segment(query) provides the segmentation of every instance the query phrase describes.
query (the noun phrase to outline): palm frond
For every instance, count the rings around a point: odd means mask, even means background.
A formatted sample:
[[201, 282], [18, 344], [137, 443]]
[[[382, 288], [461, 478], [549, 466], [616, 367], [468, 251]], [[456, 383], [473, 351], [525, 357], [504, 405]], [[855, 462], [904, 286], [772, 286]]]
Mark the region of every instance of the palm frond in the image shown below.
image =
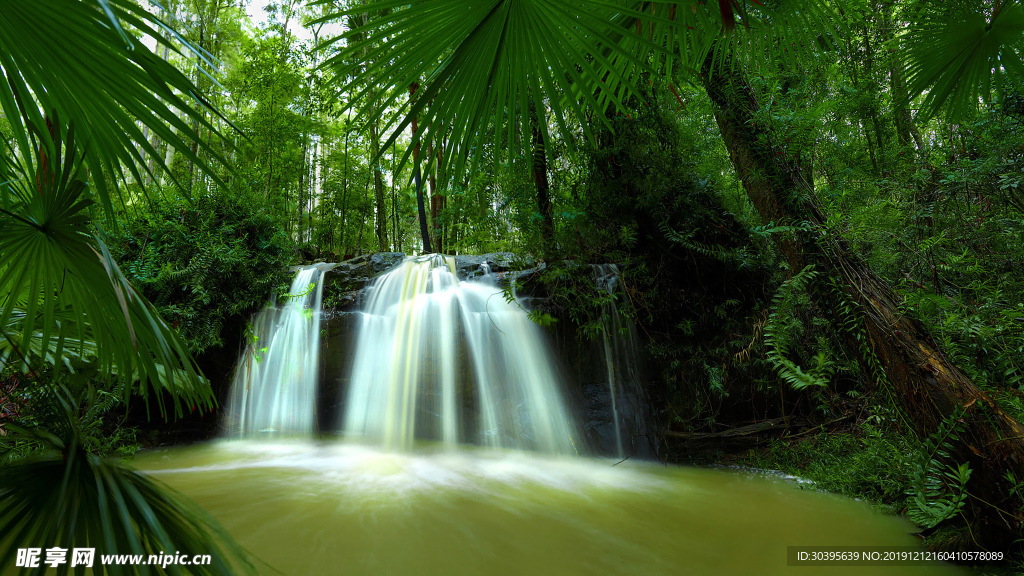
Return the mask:
[[[561, 137], [570, 143], [577, 141], [577, 126], [587, 140], [594, 141], [593, 129], [583, 120], [586, 110], [602, 110], [609, 104], [621, 107], [638, 80], [632, 72], [647, 65], [617, 45], [619, 31], [613, 23], [621, 15], [643, 16], [628, 4], [604, 0], [573, 2], [562, 0], [497, 0], [469, 3], [458, 0], [401, 1], [388, 0], [328, 15], [321, 20], [332, 20], [369, 13], [369, 22], [333, 40], [349, 44], [323, 64], [336, 68], [340, 91], [356, 95], [345, 107], [358, 109], [366, 124], [383, 120], [390, 137], [381, 148], [385, 149], [418, 118], [421, 125], [413, 144], [443, 137], [449, 142], [445, 156], [453, 160], [442, 167], [443, 179], [479, 165], [486, 144], [496, 144], [495, 163], [505, 161], [526, 165], [530, 156], [530, 107], [549, 108]], [[405, 98], [410, 86], [420, 85], [412, 101]], [[546, 141], [550, 139], [545, 120], [538, 123]], [[407, 161], [414, 147], [410, 146], [401, 162]], [[397, 115], [384, 116], [389, 108], [397, 110]]]
[[897, 40], [902, 50], [910, 97], [923, 95], [922, 118], [934, 117], [945, 108], [955, 118], [977, 109], [982, 101], [991, 101], [994, 91], [1005, 87], [1006, 82], [1012, 82], [1019, 90], [1024, 78], [1024, 62], [1021, 58], [1024, 47], [1024, 8], [1018, 0], [1006, 0], [994, 3], [984, 0], [959, 0], [939, 5], [922, 1], [908, 14], [911, 24]]
[[30, 2], [0, 2], [0, 66], [7, 81], [0, 83], [0, 109], [12, 128], [16, 147], [21, 151], [32, 147], [31, 125], [44, 126], [43, 112], [55, 111], [61, 117], [75, 121], [97, 195], [108, 217], [113, 215], [112, 195], [102, 174], [123, 182], [142, 182], [149, 169], [146, 159], [163, 169], [163, 157], [143, 135], [142, 125], [217, 181], [215, 168], [192, 150], [195, 144], [219, 165], [224, 161], [197, 132], [199, 127], [215, 135], [220, 133], [205, 113], [217, 114], [186, 75], [155, 54], [140, 38], [149, 37], [177, 53], [203, 59], [203, 52], [177, 35], [158, 18], [131, 0], [34, 0]]
[[[382, 0], [324, 16], [320, 21], [361, 18], [370, 13], [366, 23], [322, 45], [324, 49], [345, 41], [346, 46], [323, 64], [335, 68], [338, 91], [353, 95], [343, 108], [355, 108], [366, 124], [383, 121], [390, 137], [381, 149], [385, 149], [417, 119], [422, 125], [400, 163], [406, 163], [416, 144], [444, 138], [448, 142], [441, 179], [478, 169], [486, 144], [495, 146], [493, 161], [529, 166], [531, 107], [550, 109], [550, 119], [570, 152], [580, 146], [580, 138], [595, 145], [594, 123], [612, 129], [604, 113], [611, 107], [626, 113], [624, 102], [639, 94], [635, 87], [661, 70], [672, 75], [679, 60], [684, 77], [696, 78], [709, 51], [728, 50], [749, 56], [746, 60], [771, 62], [773, 55], [791, 59], [807, 56], [822, 39], [833, 36], [838, 15], [828, 2], [774, 2], [772, 8], [729, 0], [716, 3], [620, 2], [605, 0], [497, 0], [469, 3], [458, 0]], [[547, 118], [534, 123], [550, 147]], [[405, 99], [407, 89], [421, 84], [413, 99]]]
[[[18, 442], [33, 442], [41, 447], [36, 456], [6, 463], [0, 470], [0, 564], [13, 566], [16, 549], [28, 547], [51, 548], [95, 548], [93, 570], [95, 574], [148, 573], [161, 574], [186, 572], [201, 575], [251, 573], [255, 571], [249, 556], [213, 518], [182, 495], [148, 477], [85, 452], [78, 425], [80, 412], [92, 410], [93, 402], [81, 402], [65, 389], [57, 389], [36, 400], [54, 403], [56, 417], [52, 429], [7, 425], [9, 436], [0, 437], [0, 462], [5, 447]], [[105, 566], [98, 561], [101, 554], [157, 555], [162, 553], [210, 554], [211, 564], [190, 564], [184, 570], [178, 565]], [[58, 567], [57, 574], [85, 573], [81, 566], [72, 569], [69, 562]], [[23, 569], [23, 573], [44, 573], [46, 565], [41, 563], [35, 570]]]
[[[751, 70], [778, 70], [780, 66], [793, 68], [805, 66], [819, 56], [822, 50], [832, 48], [834, 37], [845, 32], [844, 18], [832, 3], [818, 0], [780, 0], [760, 2], [740, 2], [736, 0], [718, 0], [714, 2], [685, 3], [671, 2], [644, 2], [638, 10], [645, 15], [640, 17], [620, 16], [615, 24], [633, 34], [623, 34], [618, 42], [623, 49], [644, 60], [651, 45], [663, 47], [664, 60], [660, 67], [671, 80], [695, 81], [705, 67], [715, 72], [720, 66], [740, 64]], [[704, 66], [710, 56], [711, 66]]]
[[32, 356], [48, 360], [60, 371], [69, 357], [87, 358], [94, 355], [102, 373], [142, 382], [140, 388], [125, 387], [126, 394], [134, 390], [147, 398], [152, 387], [160, 412], [165, 413], [162, 391], [171, 392], [176, 415], [183, 414], [182, 406], [210, 408], [213, 403], [212, 391], [197, 371], [180, 337], [159, 317], [151, 305], [128, 284], [100, 238], [89, 233], [89, 205], [87, 184], [79, 179], [80, 157], [74, 129], [64, 127], [56, 114], [48, 119], [47, 147], [36, 142], [9, 181], [0, 184], [0, 196], [6, 197], [8, 206], [0, 209], [0, 323], [8, 352], [2, 358], [27, 363]]

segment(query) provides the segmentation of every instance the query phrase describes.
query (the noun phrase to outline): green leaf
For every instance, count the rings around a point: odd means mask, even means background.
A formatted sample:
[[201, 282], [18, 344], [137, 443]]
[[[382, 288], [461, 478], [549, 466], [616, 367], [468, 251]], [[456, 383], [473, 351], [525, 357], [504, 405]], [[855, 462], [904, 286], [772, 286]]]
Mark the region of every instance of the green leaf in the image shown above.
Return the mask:
[[[0, 110], [11, 125], [16, 146], [21, 152], [34, 147], [32, 130], [47, 124], [40, 111], [53, 111], [61, 118], [74, 120], [99, 202], [108, 216], [113, 216], [113, 198], [102, 173], [122, 182], [133, 181], [142, 184], [149, 173], [148, 162], [163, 170], [163, 156], [142, 136], [144, 126], [216, 181], [220, 181], [214, 167], [225, 162], [198, 133], [199, 128], [217, 136], [219, 131], [206, 116], [220, 116], [202, 97], [197, 87], [188, 77], [153, 52], [141, 39], [147, 37], [178, 54], [188, 53], [203, 60], [202, 52], [172, 31], [159, 18], [130, 0], [34, 0], [30, 2], [0, 2], [0, 65], [7, 82], [0, 82]], [[195, 144], [215, 163], [211, 164], [192, 151]], [[42, 139], [48, 155], [53, 155], [52, 142]]]
[[95, 357], [99, 371], [109, 377], [115, 375], [129, 382], [139, 379], [141, 387], [125, 386], [126, 395], [134, 389], [148, 399], [152, 388], [160, 413], [165, 414], [163, 391], [170, 392], [177, 416], [183, 413], [182, 406], [211, 408], [215, 400], [208, 384], [200, 375], [180, 338], [156, 313], [150, 304], [133, 289], [121, 273], [102, 240], [89, 232], [88, 187], [79, 177], [79, 151], [74, 129], [64, 127], [55, 114], [48, 127], [52, 133], [47, 146], [29, 147], [16, 175], [0, 187], [0, 194], [12, 199], [8, 209], [0, 210], [0, 327], [5, 344], [0, 347], [0, 365], [14, 361], [24, 370], [31, 371], [33, 356], [55, 366], [73, 369], [70, 360]]
[[[251, 558], [212, 517], [179, 493], [147, 476], [87, 453], [81, 437], [81, 402], [64, 388], [49, 392], [36, 400], [54, 404], [55, 422], [52, 430], [33, 427], [6, 426], [9, 434], [0, 438], [0, 454], [11, 444], [27, 441], [39, 442], [44, 449], [37, 456], [17, 460], [0, 467], [0, 566], [13, 566], [17, 549], [29, 547], [93, 548], [97, 551], [93, 569], [97, 574], [144, 573], [181, 573], [179, 566], [144, 566], [126, 570], [117, 566], [104, 566], [99, 561], [99, 554], [153, 554], [178, 552], [211, 555], [211, 564], [189, 565], [189, 573], [204, 575], [255, 574]], [[58, 575], [72, 571], [68, 563], [57, 568]], [[21, 569], [22, 573], [42, 573], [42, 570]], [[86, 414], [92, 409], [90, 404], [85, 407]]]
[[922, 117], [927, 118], [936, 115], [945, 107], [954, 119], [977, 109], [981, 101], [992, 101], [994, 91], [1002, 89], [1007, 81], [1019, 86], [1024, 73], [1021, 51], [1024, 47], [1024, 8], [1018, 0], [1006, 0], [994, 3], [983, 0], [959, 0], [947, 3], [920, 2], [911, 14], [911, 26], [896, 40], [902, 49], [903, 63], [908, 79], [911, 99], [923, 94]]

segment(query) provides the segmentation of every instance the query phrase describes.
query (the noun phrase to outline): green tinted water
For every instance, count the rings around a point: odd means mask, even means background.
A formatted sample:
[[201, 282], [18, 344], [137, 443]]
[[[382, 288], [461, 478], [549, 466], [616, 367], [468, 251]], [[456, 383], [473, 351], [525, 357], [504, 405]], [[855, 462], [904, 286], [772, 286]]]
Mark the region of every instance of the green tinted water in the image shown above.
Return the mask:
[[207, 508], [238, 540], [264, 562], [263, 573], [295, 575], [342, 574], [532, 575], [697, 574], [955, 574], [954, 568], [872, 567], [787, 567], [787, 545], [914, 545], [910, 524], [876, 513], [862, 503], [802, 489], [795, 483], [765, 476], [706, 469], [664, 467], [656, 464], [576, 459], [557, 459], [517, 453], [496, 454], [473, 449], [454, 453], [392, 454], [341, 444], [225, 442], [141, 453], [134, 463]]

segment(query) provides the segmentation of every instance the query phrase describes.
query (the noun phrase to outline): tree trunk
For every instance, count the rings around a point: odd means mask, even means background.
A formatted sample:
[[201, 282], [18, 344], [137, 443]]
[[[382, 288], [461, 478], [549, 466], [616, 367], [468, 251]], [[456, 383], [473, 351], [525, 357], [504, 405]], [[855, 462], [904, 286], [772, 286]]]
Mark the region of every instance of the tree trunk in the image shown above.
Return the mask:
[[396, 170], [396, 160], [397, 142], [393, 142], [391, 162], [391, 189], [393, 238], [395, 251], [402, 252], [402, 236], [399, 232], [399, 203], [398, 194], [396, 188], [396, 183], [398, 176]]
[[369, 202], [370, 176], [368, 173], [364, 189], [364, 196], [360, 219], [360, 227], [356, 250], [357, 255], [361, 255], [363, 253], [362, 248], [363, 231], [365, 227], [366, 213]]
[[[418, 215], [423, 249], [423, 253], [432, 253], [429, 231], [426, 214], [420, 167], [418, 162], [419, 154], [419, 144], [416, 143], [413, 150], [414, 180], [416, 191]], [[411, 125], [413, 139], [415, 142], [415, 137], [418, 127], [416, 118], [414, 118]], [[414, 98], [415, 92], [418, 88], [418, 84], [414, 83], [410, 85], [410, 99]]]
[[752, 121], [759, 109], [752, 90], [740, 71], [726, 63], [713, 71], [710, 59], [702, 67], [703, 84], [713, 103], [716, 120], [734, 166], [750, 198], [763, 220], [783, 224], [810, 223], [812, 231], [776, 236], [777, 245], [794, 272], [811, 263], [841, 288], [840, 294], [822, 288], [817, 294], [827, 309], [836, 310], [841, 301], [852, 302], [870, 349], [860, 350], [853, 334], [843, 334], [868, 373], [881, 371], [876, 383], [882, 385], [910, 420], [916, 433], [927, 436], [959, 409], [965, 409], [963, 432], [953, 458], [957, 462], [969, 462], [974, 470], [969, 485], [974, 538], [989, 545], [1002, 545], [1001, 539], [1021, 527], [1021, 495], [1013, 493], [1004, 473], [1011, 470], [1018, 479], [1024, 478], [1024, 427], [998, 407], [992, 398], [942, 355], [922, 323], [901, 313], [900, 300], [893, 288], [857, 257], [840, 238], [819, 232], [824, 219], [815, 202], [812, 187], [787, 156], [771, 147], [769, 135]]
[[380, 148], [378, 123], [374, 122], [370, 127], [371, 151], [373, 158], [377, 158], [372, 167], [375, 193], [376, 215], [376, 234], [378, 241], [378, 249], [385, 252], [389, 250], [388, 235], [388, 223], [384, 192], [384, 187], [381, 172], [381, 164], [379, 158]]
[[549, 193], [550, 188], [547, 173], [546, 150], [540, 124], [541, 120], [535, 106], [531, 103], [530, 115], [532, 128], [532, 142], [533, 146], [532, 161], [532, 168], [534, 181], [537, 194], [537, 204], [541, 219], [542, 252], [545, 258], [549, 258], [553, 255], [554, 243], [554, 232], [552, 210]]
[[437, 184], [437, 177], [441, 169], [441, 164], [443, 160], [443, 147], [440, 141], [435, 145], [431, 144], [431, 155], [434, 159], [434, 165], [429, 179], [430, 187], [431, 222], [433, 226], [433, 238], [435, 251], [440, 254], [445, 252], [445, 243], [442, 214], [445, 207], [445, 194], [439, 190]]
[[318, 179], [320, 192], [319, 198], [320, 214], [320, 220], [319, 227], [323, 238], [322, 242], [327, 245], [327, 252], [334, 254], [334, 229], [335, 209], [334, 202], [326, 197], [327, 184], [330, 172], [330, 169], [327, 162], [329, 145], [329, 140], [324, 140], [320, 145], [319, 157], [318, 161], [320, 168], [318, 175]]
[[894, 122], [900, 146], [905, 147], [911, 146], [912, 139], [919, 150], [922, 150], [919, 133], [914, 125], [910, 110], [907, 105], [907, 91], [904, 72], [897, 59], [895, 48], [891, 44], [895, 29], [894, 7], [895, 2], [885, 2], [883, 6], [883, 39], [888, 47], [888, 58], [891, 63], [888, 70], [891, 97], [893, 106]]
[[344, 150], [345, 163], [344, 161], [343, 190], [340, 208], [341, 212], [340, 249], [343, 260], [347, 255], [346, 232], [347, 228], [348, 200], [348, 193], [350, 176], [349, 169], [349, 156], [350, 152], [349, 143], [349, 137], [351, 130], [346, 122], [345, 129], [346, 127]]
[[309, 139], [307, 134], [302, 135], [301, 167], [298, 178], [298, 186], [296, 192], [298, 212], [297, 235], [299, 242], [301, 243], [306, 241], [306, 229], [307, 211], [308, 209], [306, 197], [306, 176], [308, 172], [308, 166], [307, 166], [309, 150], [308, 151]]

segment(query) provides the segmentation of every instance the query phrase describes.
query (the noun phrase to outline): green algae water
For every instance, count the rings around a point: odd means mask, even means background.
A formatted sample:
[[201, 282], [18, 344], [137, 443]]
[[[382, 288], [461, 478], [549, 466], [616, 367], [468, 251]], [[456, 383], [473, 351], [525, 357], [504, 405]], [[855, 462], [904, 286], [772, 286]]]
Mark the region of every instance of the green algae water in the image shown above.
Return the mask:
[[343, 574], [392, 575], [578, 575], [902, 574], [961, 574], [953, 567], [787, 567], [787, 546], [840, 545], [915, 545], [909, 524], [873, 511], [863, 503], [803, 489], [793, 482], [762, 475], [706, 469], [666, 467], [651, 463], [560, 457], [475, 448], [395, 453], [341, 443], [223, 441], [183, 448], [150, 451], [139, 454], [135, 466], [180, 491], [208, 510], [257, 558], [261, 573], [295, 575]]

